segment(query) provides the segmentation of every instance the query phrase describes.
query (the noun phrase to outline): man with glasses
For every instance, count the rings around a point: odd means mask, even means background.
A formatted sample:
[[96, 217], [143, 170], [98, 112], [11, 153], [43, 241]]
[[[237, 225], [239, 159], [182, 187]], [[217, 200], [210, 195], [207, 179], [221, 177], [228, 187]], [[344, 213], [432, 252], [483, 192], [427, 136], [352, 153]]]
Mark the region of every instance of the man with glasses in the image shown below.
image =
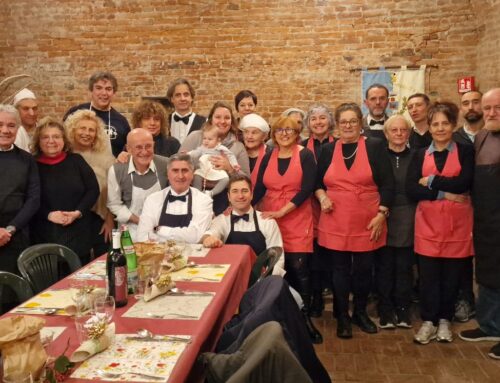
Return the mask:
[[99, 118], [103, 121], [110, 140], [113, 154], [116, 158], [123, 150], [126, 142], [127, 135], [130, 131], [130, 127], [126, 118], [110, 105], [118, 89], [118, 85], [116, 77], [111, 72], [96, 72], [89, 78], [89, 89], [91, 102], [81, 104], [70, 108], [64, 117], [64, 121], [71, 114], [77, 110], [86, 109], [94, 111]]
[[166, 187], [167, 183], [165, 172], [167, 165], [167, 158], [158, 155], [154, 155], [154, 140], [152, 134], [145, 129], [140, 128], [136, 128], [127, 135], [127, 150], [130, 155], [129, 160], [125, 163], [116, 163], [110, 169], [108, 175], [108, 194], [107, 207], [116, 217], [118, 224], [128, 224], [132, 238], [135, 240], [137, 228], [145, 199], [149, 195]]

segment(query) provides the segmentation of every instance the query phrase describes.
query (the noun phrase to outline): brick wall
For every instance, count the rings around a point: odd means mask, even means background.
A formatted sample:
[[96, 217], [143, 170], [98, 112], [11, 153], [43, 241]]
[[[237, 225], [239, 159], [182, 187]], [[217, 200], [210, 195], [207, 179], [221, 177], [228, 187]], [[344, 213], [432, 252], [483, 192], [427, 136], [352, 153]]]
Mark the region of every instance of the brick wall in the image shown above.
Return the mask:
[[305, 108], [314, 101], [324, 102], [332, 106], [347, 100], [361, 101], [359, 72], [351, 73], [350, 69], [363, 66], [433, 64], [439, 68], [430, 70], [428, 88], [435, 96], [456, 100], [456, 78], [461, 75], [476, 75], [481, 85], [492, 86], [500, 83], [498, 73], [500, 30], [499, 0], [436, 0], [370, 1], [308, 0], [234, 1], [95, 0], [91, 2], [76, 0], [7, 0], [2, 3], [0, 39], [0, 78], [19, 73], [30, 73], [37, 81], [31, 88], [41, 97], [43, 114], [54, 113], [60, 115], [71, 105], [87, 100], [87, 79], [94, 70], [109, 69], [118, 77], [120, 88], [114, 105], [128, 116], [142, 95], [165, 95], [169, 81], [181, 75], [192, 80], [197, 89], [195, 110], [206, 114], [214, 101], [220, 99], [232, 102], [235, 93], [244, 88], [255, 90], [259, 98], [258, 110], [265, 116], [272, 119], [289, 106]]

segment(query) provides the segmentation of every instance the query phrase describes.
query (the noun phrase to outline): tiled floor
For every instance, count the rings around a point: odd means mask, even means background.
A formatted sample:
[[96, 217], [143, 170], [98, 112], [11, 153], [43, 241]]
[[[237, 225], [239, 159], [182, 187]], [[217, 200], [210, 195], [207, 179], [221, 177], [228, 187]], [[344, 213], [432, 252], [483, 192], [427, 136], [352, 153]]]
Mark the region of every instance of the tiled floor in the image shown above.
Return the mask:
[[[357, 327], [353, 325], [353, 339], [343, 340], [335, 337], [336, 323], [332, 316], [331, 298], [327, 299], [326, 309], [321, 318], [313, 319], [324, 338], [323, 344], [316, 346], [316, 352], [333, 379], [337, 383], [357, 382], [384, 383], [473, 383], [500, 383], [500, 361], [491, 360], [487, 355], [488, 350], [495, 344], [491, 342], [465, 342], [458, 338], [458, 331], [476, 327], [476, 323], [473, 319], [467, 323], [453, 323], [453, 331], [456, 336], [453, 342], [449, 344], [434, 342], [424, 346], [413, 343], [413, 334], [419, 328], [420, 322], [417, 318], [417, 308], [413, 306], [413, 329], [380, 330], [377, 334], [369, 335], [360, 331]], [[373, 303], [368, 310], [372, 319], [377, 319]]]

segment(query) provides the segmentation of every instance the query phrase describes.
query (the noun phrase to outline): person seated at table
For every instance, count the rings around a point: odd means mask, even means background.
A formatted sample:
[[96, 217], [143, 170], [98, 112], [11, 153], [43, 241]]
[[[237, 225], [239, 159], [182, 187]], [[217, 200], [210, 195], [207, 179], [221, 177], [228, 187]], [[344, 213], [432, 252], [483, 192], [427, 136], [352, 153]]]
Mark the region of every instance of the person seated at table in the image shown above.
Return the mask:
[[198, 189], [189, 187], [193, 179], [194, 167], [191, 158], [188, 154], [177, 153], [169, 158], [167, 162], [167, 176], [170, 186], [162, 190], [149, 195], [145, 200], [137, 231], [137, 241], [156, 240], [165, 240], [169, 239], [191, 243], [198, 243], [210, 224], [212, 217], [212, 199]]
[[127, 152], [131, 155], [126, 163], [115, 163], [108, 172], [108, 194], [107, 207], [116, 217], [118, 224], [127, 224], [133, 240], [136, 239], [137, 226], [141, 215], [145, 199], [153, 193], [164, 189], [167, 185], [167, 179], [165, 171], [167, 167], [167, 158], [153, 153], [155, 145], [153, 134], [143, 128], [134, 128], [127, 136]]
[[[283, 243], [279, 227], [274, 219], [264, 219], [261, 212], [255, 211], [251, 205], [253, 195], [252, 186], [250, 178], [243, 174], [234, 174], [229, 178], [228, 189], [228, 197], [231, 210], [231, 214], [220, 214], [213, 220], [210, 226], [201, 239], [203, 245], [209, 248], [220, 247], [225, 244], [245, 244], [251, 247], [257, 256], [267, 249], [273, 247], [283, 247]], [[284, 276], [284, 257], [280, 257], [280, 259], [273, 269], [273, 275]]]

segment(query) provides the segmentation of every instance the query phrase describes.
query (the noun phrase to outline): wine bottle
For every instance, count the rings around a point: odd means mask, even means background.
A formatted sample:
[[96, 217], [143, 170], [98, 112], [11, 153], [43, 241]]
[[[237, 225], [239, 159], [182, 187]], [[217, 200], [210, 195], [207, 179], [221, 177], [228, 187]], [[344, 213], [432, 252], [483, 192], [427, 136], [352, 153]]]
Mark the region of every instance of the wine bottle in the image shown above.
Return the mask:
[[121, 227], [121, 246], [125, 255], [127, 263], [127, 274], [128, 294], [134, 294], [137, 283], [137, 258], [133, 242], [127, 225], [123, 224]]
[[108, 294], [114, 297], [116, 307], [121, 307], [126, 305], [128, 301], [127, 274], [127, 264], [125, 256], [121, 248], [121, 234], [119, 230], [114, 229], [112, 235], [112, 248], [108, 254], [106, 263], [107, 273], [107, 282]]

